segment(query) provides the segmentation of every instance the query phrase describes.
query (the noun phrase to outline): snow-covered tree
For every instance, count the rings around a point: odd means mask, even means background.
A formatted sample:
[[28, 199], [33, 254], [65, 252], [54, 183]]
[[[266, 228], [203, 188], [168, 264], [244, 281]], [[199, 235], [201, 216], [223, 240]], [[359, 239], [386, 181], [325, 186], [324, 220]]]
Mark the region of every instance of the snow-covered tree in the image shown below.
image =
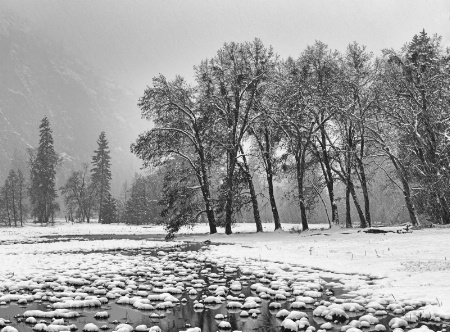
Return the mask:
[[161, 171], [163, 178], [161, 193], [161, 197], [157, 203], [161, 208], [160, 216], [162, 217], [162, 221], [168, 233], [168, 238], [172, 237], [182, 226], [190, 226], [196, 223], [202, 216], [203, 207], [201, 195], [196, 189], [197, 185], [193, 169], [188, 165], [186, 161], [181, 158], [175, 158], [168, 163], [163, 171]]
[[[364, 228], [371, 225], [369, 202], [367, 173], [366, 168], [369, 148], [372, 142], [368, 139], [365, 126], [375, 110], [375, 101], [378, 96], [378, 88], [376, 81], [378, 70], [378, 61], [373, 61], [370, 53], [366, 52], [365, 47], [361, 46], [354, 42], [348, 46], [346, 52], [339, 61], [341, 70], [340, 79], [340, 88], [342, 100], [342, 105], [334, 117], [333, 126], [330, 131], [331, 134], [326, 137], [335, 161], [331, 165], [334, 172], [345, 186], [346, 206], [346, 227], [352, 227], [351, 212], [351, 201], [353, 201], [360, 220], [360, 227]], [[360, 183], [363, 196], [363, 202], [361, 205], [357, 189]]]
[[154, 122], [154, 128], [139, 136], [136, 143], [132, 145], [132, 152], [142, 159], [145, 166], [153, 165], [162, 167], [167, 162], [175, 158], [182, 158], [192, 170], [192, 174], [198, 184], [198, 189], [202, 195], [204, 206], [200, 211], [205, 213], [208, 220], [210, 234], [216, 233], [216, 223], [211, 189], [210, 174], [210, 168], [217, 152], [211, 137], [217, 134], [214, 130], [213, 125], [215, 118], [210, 106], [199, 94], [198, 88], [188, 85], [182, 77], [177, 77], [172, 81], [168, 81], [163, 75], [153, 79], [153, 86], [148, 88], [141, 99], [139, 105], [145, 118]]
[[[318, 126], [314, 122], [313, 112], [311, 110], [311, 104], [312, 95], [309, 90], [308, 79], [308, 71], [302, 69], [305, 65], [301, 57], [297, 60], [290, 58], [279, 63], [276, 73], [273, 78], [273, 82], [268, 103], [272, 104], [269, 113], [272, 130], [276, 133], [275, 142], [279, 140], [278, 145], [284, 152], [281, 158], [284, 170], [294, 170], [291, 172], [285, 172], [295, 174], [297, 193], [297, 197], [300, 210], [301, 221], [303, 230], [309, 229], [307, 217], [308, 202], [305, 186], [307, 169], [310, 164], [310, 152], [313, 133], [318, 130]], [[266, 157], [274, 158], [274, 151]]]
[[439, 36], [430, 37], [423, 31], [400, 51], [384, 50], [384, 66], [380, 77], [383, 89], [378, 105], [380, 114], [376, 128], [373, 125], [373, 133], [385, 153], [391, 160], [396, 170], [401, 183], [397, 185], [402, 189], [411, 220], [414, 225], [419, 224], [416, 208], [436, 222], [450, 223], [450, 210], [449, 206], [450, 192], [449, 150], [450, 116], [449, 108], [450, 98], [450, 54], [442, 50]]
[[26, 211], [26, 206], [24, 202], [25, 179], [21, 170], [19, 169], [16, 171], [11, 169], [6, 180], [4, 185], [2, 189], [2, 208], [5, 209], [5, 214], [8, 219], [8, 225], [17, 227], [19, 222], [21, 227], [23, 224], [23, 218]]
[[131, 186], [129, 197], [126, 203], [126, 222], [130, 224], [140, 225], [143, 224], [156, 223], [158, 216], [158, 203], [160, 195], [160, 189], [153, 176], [151, 175], [146, 176], [140, 175], [136, 175]]
[[117, 222], [118, 218], [117, 204], [117, 200], [109, 193], [108, 192], [103, 201], [102, 213], [103, 223], [108, 224]]
[[39, 126], [40, 132], [40, 138], [37, 150], [30, 150], [30, 169], [31, 185], [29, 189], [29, 193], [32, 207], [32, 215], [41, 223], [48, 223], [51, 219], [53, 220], [54, 214], [59, 208], [56, 201], [57, 195], [55, 186], [56, 168], [59, 160], [54, 148], [54, 143], [49, 121], [45, 116]]
[[111, 173], [111, 161], [110, 152], [107, 139], [106, 140], [105, 132], [101, 132], [101, 133], [97, 141], [98, 147], [94, 152], [95, 153], [92, 159], [91, 166], [92, 164], [91, 175], [92, 185], [96, 188], [96, 194], [98, 214], [98, 222], [103, 223], [102, 213], [103, 215], [102, 207], [104, 198], [110, 193]]
[[200, 88], [200, 93], [214, 118], [213, 129], [216, 134], [214, 139], [226, 156], [226, 180], [225, 231], [227, 235], [232, 233], [231, 226], [233, 215], [234, 184], [233, 180], [239, 157], [241, 147], [250, 127], [259, 115], [255, 106], [260, 91], [269, 77], [274, 66], [275, 57], [271, 48], [265, 47], [261, 41], [257, 39], [248, 43], [227, 43], [217, 52], [216, 56], [208, 60], [203, 61], [196, 69], [197, 82]]
[[60, 188], [61, 192], [64, 196], [65, 204], [71, 215], [75, 212], [76, 218], [81, 222], [87, 221], [89, 223], [92, 216], [95, 200], [96, 192], [96, 188], [89, 177], [88, 164], [84, 164], [81, 171], [73, 171], [64, 186]]

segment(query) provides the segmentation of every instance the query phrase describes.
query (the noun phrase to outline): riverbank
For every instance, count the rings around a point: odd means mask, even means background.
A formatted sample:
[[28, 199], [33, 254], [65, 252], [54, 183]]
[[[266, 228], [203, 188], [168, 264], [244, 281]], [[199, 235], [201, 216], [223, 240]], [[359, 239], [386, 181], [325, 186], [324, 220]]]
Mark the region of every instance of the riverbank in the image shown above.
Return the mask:
[[[273, 224], [264, 224], [264, 233], [254, 233], [254, 224], [239, 224], [234, 229], [234, 234], [228, 236], [222, 233], [211, 235], [207, 234], [207, 225], [200, 225], [192, 229], [183, 229], [175, 241], [189, 241], [221, 243], [210, 248], [211, 255], [217, 258], [226, 257], [241, 261], [250, 259], [271, 262], [279, 262], [313, 267], [340, 273], [365, 275], [376, 278], [372, 283], [357, 283], [347, 282], [346, 287], [357, 295], [389, 295], [397, 300], [410, 299], [422, 300], [434, 303], [436, 310], [450, 314], [450, 247], [447, 242], [450, 237], [450, 228], [416, 230], [411, 233], [397, 233], [395, 229], [386, 229], [394, 232], [379, 234], [367, 234], [358, 229], [349, 229], [334, 228], [330, 230], [320, 230], [324, 225], [318, 225], [319, 230], [312, 230], [299, 233], [294, 231], [297, 225], [282, 225], [286, 229], [294, 232], [282, 231], [273, 232]], [[27, 225], [22, 228], [0, 228], [0, 260], [2, 264], [2, 278], [6, 278], [10, 274], [27, 274], [49, 264], [59, 268], [69, 259], [77, 253], [101, 250], [122, 250], [145, 247], [163, 247], [172, 245], [172, 242], [125, 239], [110, 239], [85, 241], [83, 235], [155, 235], [164, 233], [162, 226], [140, 226], [88, 224], [74, 224], [58, 223], [54, 226], [42, 227], [38, 225]], [[43, 238], [56, 235], [62, 238], [75, 235], [79, 236], [63, 242], [42, 243]]]

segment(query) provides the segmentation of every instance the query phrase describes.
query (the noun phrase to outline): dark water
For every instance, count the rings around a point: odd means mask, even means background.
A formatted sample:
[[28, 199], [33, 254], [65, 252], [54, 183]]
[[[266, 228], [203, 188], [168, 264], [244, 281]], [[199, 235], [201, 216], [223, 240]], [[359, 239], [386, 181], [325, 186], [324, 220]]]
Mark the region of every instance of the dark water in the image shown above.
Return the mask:
[[[120, 323], [128, 323], [134, 326], [144, 324], [150, 327], [157, 324], [164, 331], [176, 332], [185, 329], [190, 326], [195, 327], [199, 327], [205, 332], [213, 332], [217, 331], [217, 323], [214, 318], [218, 314], [223, 314], [231, 324], [232, 330], [251, 331], [278, 331], [281, 327], [281, 321], [275, 317], [275, 314], [270, 312], [268, 308], [269, 302], [264, 300], [260, 308], [261, 312], [256, 319], [250, 317], [243, 320], [238, 313], [229, 313], [224, 303], [219, 308], [210, 309], [206, 309], [202, 312], [195, 312], [193, 308], [193, 300], [189, 299], [187, 303], [178, 305], [174, 308], [164, 312], [165, 318], [151, 318], [149, 314], [154, 313], [163, 314], [159, 311], [144, 311], [138, 310], [129, 305], [118, 305], [112, 301], [107, 305], [101, 307], [81, 310], [71, 309], [78, 312], [82, 315], [75, 319], [67, 320], [70, 324], [75, 323], [80, 331], [86, 323], [93, 323], [99, 326], [108, 325], [112, 331], [117, 324], [112, 322], [116, 320]], [[48, 309], [46, 303], [34, 303], [25, 307], [14, 304], [6, 306], [0, 306], [0, 317], [10, 319], [18, 330], [24, 332], [32, 332], [32, 325], [17, 321], [14, 316], [22, 313], [26, 310], [40, 310], [45, 311]], [[311, 325], [319, 329], [320, 325], [327, 322], [325, 319], [313, 316], [312, 313], [313, 308], [302, 310], [308, 314]], [[426, 323], [422, 322], [418, 324], [410, 324], [409, 328], [414, 328], [424, 324], [433, 330], [438, 331], [448, 324]], [[94, 316], [97, 311], [109, 311], [110, 317], [106, 320], [95, 319]], [[395, 316], [387, 315], [383, 317], [379, 317], [379, 323], [385, 325], [389, 331], [388, 322]], [[350, 320], [359, 318], [362, 314], [356, 314], [348, 313]], [[334, 331], [339, 331], [343, 324], [334, 324]], [[289, 303], [285, 302], [282, 307], [289, 310]]]
[[[214, 307], [206, 308], [200, 312], [194, 311], [194, 300], [200, 300], [203, 294], [210, 295], [208, 288], [210, 282], [208, 278], [203, 276], [207, 286], [195, 296], [189, 296], [186, 292], [177, 298], [181, 299], [185, 298], [187, 302], [178, 304], [173, 309], [162, 311], [155, 310], [149, 311], [139, 310], [130, 305], [122, 305], [116, 304], [114, 299], [110, 299], [109, 303], [97, 308], [69, 309], [78, 312], [82, 315], [76, 319], [66, 320], [70, 324], [74, 323], [80, 332], [86, 323], [93, 323], [98, 326], [107, 325], [111, 331], [119, 323], [128, 323], [134, 326], [144, 324], [149, 327], [157, 325], [164, 331], [177, 332], [188, 327], [200, 327], [203, 332], [214, 332], [218, 330], [218, 326], [214, 317], [218, 314], [224, 315], [231, 325], [233, 330], [248, 331], [281, 331], [281, 321], [275, 317], [277, 311], [269, 311], [269, 305], [274, 300], [263, 300], [259, 309], [261, 313], [255, 318], [241, 318], [238, 312], [227, 310], [226, 305], [227, 301]], [[12, 320], [12, 325], [22, 332], [32, 332], [32, 325], [26, 324], [17, 317], [27, 310], [39, 310], [46, 311], [50, 310], [51, 303], [45, 301], [41, 303], [32, 303], [25, 306], [19, 306], [15, 303], [0, 306], [0, 318]], [[227, 280], [227, 284], [232, 280], [241, 277], [239, 270], [235, 273], [225, 273], [218, 267], [209, 263], [204, 263], [197, 272], [208, 267], [212, 273], [216, 273]], [[245, 296], [257, 296], [251, 292], [250, 285], [259, 281], [254, 278], [247, 280], [242, 280], [243, 289], [236, 293], [229, 292], [229, 295], [237, 296], [241, 294]], [[203, 250], [205, 245], [197, 243], [192, 243], [179, 247], [162, 250], [169, 252], [185, 251], [183, 252]], [[310, 324], [318, 329], [326, 320], [312, 315], [313, 305], [299, 311], [307, 312]], [[134, 255], [138, 254], [156, 256], [156, 250], [147, 249], [143, 250], [130, 250], [113, 253], [117, 255]], [[100, 311], [107, 311], [111, 314], [107, 320], [94, 319], [94, 314]], [[446, 322], [439, 324], [425, 323], [421, 322], [420, 325], [426, 324], [435, 331], [447, 326]], [[388, 322], [395, 316], [388, 315], [378, 318], [381, 324], [385, 325], [389, 332]], [[285, 301], [275, 301], [281, 304], [282, 308], [289, 310], [293, 297]], [[334, 296], [340, 298], [346, 294], [342, 288], [334, 288]], [[355, 313], [348, 312], [349, 320], [358, 319], [365, 312]], [[138, 284], [150, 282], [145, 278], [132, 277]], [[338, 331], [347, 322], [340, 324], [334, 324], [333, 331]], [[328, 300], [327, 295], [317, 301]], [[328, 279], [324, 282], [337, 281], [332, 279]], [[412, 328], [418, 326], [418, 324], [408, 326]], [[374, 326], [369, 329], [363, 329], [367, 331], [373, 330]]]
[[113, 234], [87, 234], [83, 235], [66, 235], [62, 236], [58, 235], [52, 235], [39, 238], [41, 239], [56, 240], [60, 239], [69, 240], [74, 239], [78, 240], [82, 239], [86, 241], [93, 240], [107, 240], [120, 239], [143, 240], [160, 240], [165, 238], [165, 234], [134, 234], [136, 235], [131, 234], [127, 235]]
[[6, 240], [0, 241], [0, 245], [24, 244], [29, 243], [51, 243], [60, 242], [81, 241], [106, 240], [126, 239], [133, 240], [158, 241], [165, 240], [165, 234], [137, 235], [126, 235], [94, 234], [85, 234], [83, 235], [53, 235], [43, 236], [38, 238], [34, 238], [26, 240]]

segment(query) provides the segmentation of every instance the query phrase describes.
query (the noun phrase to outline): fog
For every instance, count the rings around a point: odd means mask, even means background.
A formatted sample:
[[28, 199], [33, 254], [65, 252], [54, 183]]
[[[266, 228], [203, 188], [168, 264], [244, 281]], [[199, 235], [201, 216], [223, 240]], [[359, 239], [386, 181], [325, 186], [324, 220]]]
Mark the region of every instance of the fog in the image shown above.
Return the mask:
[[450, 43], [450, 1], [363, 1], [359, 0], [345, 1], [264, 1], [260, 0], [204, 1], [181, 0], [177, 1], [111, 0], [85, 0], [71, 1], [49, 0], [1, 0], [0, 9], [9, 9], [32, 23], [31, 27], [56, 42], [70, 54], [85, 60], [105, 76], [118, 82], [136, 95], [141, 95], [146, 85], [151, 84], [151, 78], [161, 73], [170, 77], [179, 74], [192, 80], [193, 66], [205, 58], [212, 57], [225, 41], [247, 41], [258, 37], [266, 44], [270, 44], [281, 57], [296, 56], [308, 45], [319, 39], [332, 47], [343, 51], [349, 42], [356, 41], [367, 46], [369, 50], [379, 55], [382, 48], [399, 48], [425, 27], [428, 33], [443, 35], [444, 46]]

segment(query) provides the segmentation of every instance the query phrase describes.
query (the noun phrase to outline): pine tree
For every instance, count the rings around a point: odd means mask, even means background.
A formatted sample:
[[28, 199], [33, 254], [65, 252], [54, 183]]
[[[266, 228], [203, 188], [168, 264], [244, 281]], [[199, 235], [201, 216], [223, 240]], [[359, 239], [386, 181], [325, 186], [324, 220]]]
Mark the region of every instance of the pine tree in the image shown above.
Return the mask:
[[179, 231], [181, 227], [192, 225], [197, 222], [204, 212], [204, 206], [199, 195], [198, 190], [195, 190], [195, 178], [191, 168], [181, 159], [168, 161], [164, 170], [162, 187], [160, 191], [161, 199], [157, 202], [161, 209], [160, 214], [164, 223], [167, 234], [166, 238], [170, 239]]
[[147, 216], [148, 208], [148, 203], [146, 183], [146, 179], [141, 175], [137, 175], [134, 179], [131, 188], [130, 193], [130, 197], [126, 204], [126, 209], [127, 219], [128, 223], [139, 225], [144, 224], [148, 222]]
[[109, 194], [110, 190], [111, 173], [110, 166], [111, 166], [110, 159], [110, 151], [108, 146], [108, 142], [105, 137], [105, 132], [101, 132], [101, 133], [97, 142], [98, 144], [98, 149], [94, 151], [95, 154], [92, 158], [92, 167], [91, 171], [92, 177], [92, 184], [96, 187], [97, 193], [97, 198], [99, 214], [98, 219], [99, 223], [103, 223], [103, 213], [102, 208], [105, 197]]
[[107, 193], [103, 201], [103, 205], [101, 209], [102, 213], [102, 219], [103, 223], [107, 223], [108, 224], [117, 222], [117, 216], [118, 218], [117, 209], [117, 202], [115, 198], [109, 193]]
[[158, 217], [159, 211], [157, 204], [160, 198], [159, 191], [160, 193], [160, 185], [156, 174], [152, 174], [145, 176], [136, 174], [135, 178], [133, 180], [129, 193], [129, 197], [125, 204], [126, 223], [138, 225], [152, 223], [154, 223]]
[[58, 162], [58, 158], [53, 145], [52, 131], [47, 117], [44, 117], [39, 127], [40, 131], [40, 136], [39, 145], [36, 151], [30, 151], [30, 168], [31, 178], [30, 195], [32, 207], [32, 214], [41, 223], [48, 223], [50, 218], [54, 216], [54, 212], [59, 208], [56, 202], [57, 194], [55, 186], [56, 169]]

